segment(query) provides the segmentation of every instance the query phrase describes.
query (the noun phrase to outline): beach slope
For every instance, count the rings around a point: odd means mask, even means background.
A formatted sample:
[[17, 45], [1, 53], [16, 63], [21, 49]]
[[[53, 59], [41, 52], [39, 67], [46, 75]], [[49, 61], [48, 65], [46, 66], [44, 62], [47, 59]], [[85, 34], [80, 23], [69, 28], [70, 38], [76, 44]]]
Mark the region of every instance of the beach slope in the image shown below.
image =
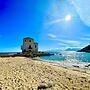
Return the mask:
[[0, 58], [0, 90], [90, 90], [90, 74], [88, 74], [84, 72], [82, 72], [78, 70], [76, 71], [72, 69], [69, 69], [58, 66], [51, 63], [35, 60], [29, 59], [31, 58], [19, 57], [10, 57], [6, 58]]

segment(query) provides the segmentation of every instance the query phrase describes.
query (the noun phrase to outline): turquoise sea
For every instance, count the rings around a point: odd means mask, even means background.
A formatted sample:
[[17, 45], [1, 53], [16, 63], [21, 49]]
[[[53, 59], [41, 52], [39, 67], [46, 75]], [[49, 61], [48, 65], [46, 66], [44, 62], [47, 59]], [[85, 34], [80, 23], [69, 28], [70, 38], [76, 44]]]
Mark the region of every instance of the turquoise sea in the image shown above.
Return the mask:
[[[81, 52], [71, 51], [62, 51], [60, 52], [48, 52], [50, 53], [54, 53], [54, 55], [50, 56], [44, 56], [40, 57], [40, 59], [51, 62], [57, 63], [61, 65], [68, 66], [72, 67], [70, 66], [82, 67], [82, 68], [89, 65], [90, 63], [90, 53]], [[60, 56], [60, 54], [61, 54], [61, 55]]]

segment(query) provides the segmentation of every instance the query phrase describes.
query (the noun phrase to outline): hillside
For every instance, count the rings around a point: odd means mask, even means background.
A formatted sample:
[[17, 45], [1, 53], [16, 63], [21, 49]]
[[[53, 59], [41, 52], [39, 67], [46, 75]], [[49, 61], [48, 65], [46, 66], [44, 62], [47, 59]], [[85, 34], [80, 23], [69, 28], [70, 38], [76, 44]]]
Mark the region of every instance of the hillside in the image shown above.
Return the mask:
[[78, 51], [81, 52], [89, 52], [90, 54], [90, 45], [89, 45], [85, 47]]

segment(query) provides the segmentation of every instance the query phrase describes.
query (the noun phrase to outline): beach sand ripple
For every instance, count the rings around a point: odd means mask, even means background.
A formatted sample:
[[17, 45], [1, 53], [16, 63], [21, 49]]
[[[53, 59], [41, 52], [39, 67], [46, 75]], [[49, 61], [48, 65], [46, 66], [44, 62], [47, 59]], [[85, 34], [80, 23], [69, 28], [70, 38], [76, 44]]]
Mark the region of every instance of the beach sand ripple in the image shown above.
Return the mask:
[[33, 60], [29, 58], [21, 57], [10, 57], [8, 58], [0, 58], [0, 90], [90, 90], [90, 74], [82, 72], [78, 70], [69, 69], [58, 66], [48, 62], [45, 62], [37, 60]]

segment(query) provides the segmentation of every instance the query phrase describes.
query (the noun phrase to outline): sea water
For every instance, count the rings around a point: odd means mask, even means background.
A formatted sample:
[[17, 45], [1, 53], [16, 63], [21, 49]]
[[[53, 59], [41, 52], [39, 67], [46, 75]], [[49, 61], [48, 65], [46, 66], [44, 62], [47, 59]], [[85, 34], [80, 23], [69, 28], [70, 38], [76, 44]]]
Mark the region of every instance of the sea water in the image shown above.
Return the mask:
[[[81, 52], [71, 51], [64, 51], [60, 52], [52, 52], [51, 53], [55, 54], [51, 56], [44, 56], [40, 57], [40, 59], [51, 62], [58, 63], [58, 64], [71, 67], [72, 66], [84, 68], [86, 66], [90, 64], [90, 53]], [[49, 53], [50, 53], [50, 52], [49, 52]]]

